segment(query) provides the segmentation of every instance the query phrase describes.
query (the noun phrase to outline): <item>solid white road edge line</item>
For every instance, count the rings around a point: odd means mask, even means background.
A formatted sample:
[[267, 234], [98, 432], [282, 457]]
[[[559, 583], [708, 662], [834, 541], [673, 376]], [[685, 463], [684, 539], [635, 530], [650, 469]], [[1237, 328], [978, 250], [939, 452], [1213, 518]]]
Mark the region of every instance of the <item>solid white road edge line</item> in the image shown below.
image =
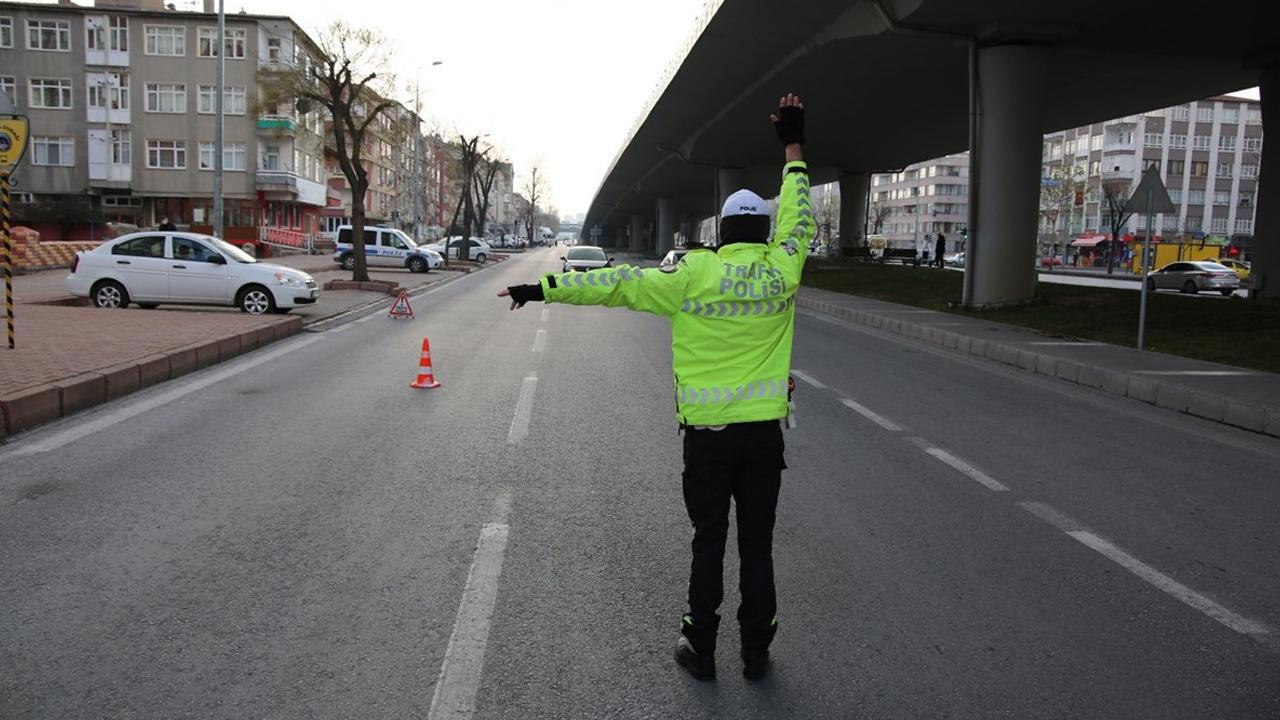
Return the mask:
[[543, 329], [539, 329], [536, 334], [532, 348], [532, 352], [536, 353], [544, 350], [546, 342], [546, 331]]
[[801, 380], [817, 389], [827, 389], [827, 386], [816, 379], [793, 367], [791, 373]]
[[492, 615], [496, 602], [499, 580], [510, 529], [508, 522], [510, 499], [504, 493], [495, 503], [495, 520], [482, 527], [457, 613], [452, 633], [446, 650], [428, 714], [428, 720], [465, 719], [473, 716], [480, 683]]
[[961, 459], [939, 448], [931, 446], [922, 442], [921, 447], [928, 454], [991, 490], [1001, 492], [1008, 492], [1009, 488]]
[[123, 407], [93, 414], [85, 421], [60, 430], [54, 430], [47, 436], [26, 442], [19, 438], [14, 449], [0, 455], [0, 460], [42, 453], [57, 449], [75, 441], [222, 381], [239, 375], [247, 370], [272, 361], [284, 355], [324, 339], [324, 334], [317, 334], [290, 342], [286, 346], [261, 354], [243, 356], [243, 360], [230, 362], [223, 368], [150, 397], [133, 402], [127, 402]]
[[1242, 616], [1169, 577], [1126, 552], [1045, 503], [1019, 502], [1020, 506], [1059, 529], [1069, 536], [1106, 557], [1153, 586], [1234, 631], [1269, 645], [1267, 636], [1272, 635], [1273, 631], [1269, 626]]
[[839, 401], [847, 407], [889, 431], [896, 432], [901, 430], [900, 426], [851, 399], [842, 397]]
[[528, 434], [537, 380], [536, 376], [530, 376], [523, 379], [519, 396], [509, 432], [508, 444], [516, 444], [522, 441]]

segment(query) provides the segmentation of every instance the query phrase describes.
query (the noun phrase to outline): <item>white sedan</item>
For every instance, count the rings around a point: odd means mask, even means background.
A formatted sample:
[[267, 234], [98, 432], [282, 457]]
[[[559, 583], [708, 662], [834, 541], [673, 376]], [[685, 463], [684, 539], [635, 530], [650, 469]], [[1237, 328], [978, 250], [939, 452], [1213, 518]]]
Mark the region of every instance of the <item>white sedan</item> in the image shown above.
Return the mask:
[[[469, 259], [483, 264], [493, 253], [491, 246], [485, 241], [477, 237], [471, 237], [469, 247]], [[452, 259], [458, 259], [461, 246], [461, 237], [455, 236], [449, 239], [448, 257]], [[444, 254], [444, 245], [438, 242], [424, 247], [439, 254]]]
[[226, 305], [235, 306], [249, 314], [284, 313], [297, 306], [316, 303], [320, 292], [315, 280], [305, 273], [288, 267], [260, 262], [234, 246], [211, 236], [192, 233], [159, 231], [131, 233], [103, 243], [93, 250], [77, 252], [66, 281], [69, 292], [78, 297], [88, 297], [99, 308], [125, 308], [132, 302], [144, 308], [153, 308], [162, 303]]
[[574, 246], [569, 249], [565, 256], [561, 257], [564, 272], [585, 271], [605, 267], [611, 267], [612, 261], [600, 247], [594, 246]]

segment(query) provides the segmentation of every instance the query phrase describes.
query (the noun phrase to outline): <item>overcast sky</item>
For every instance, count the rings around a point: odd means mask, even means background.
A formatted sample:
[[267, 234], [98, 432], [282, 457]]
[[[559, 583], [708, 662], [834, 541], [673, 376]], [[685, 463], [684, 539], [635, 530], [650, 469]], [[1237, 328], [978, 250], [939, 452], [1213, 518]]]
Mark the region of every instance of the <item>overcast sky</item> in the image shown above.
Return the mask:
[[[424, 116], [434, 116], [445, 128], [487, 134], [515, 164], [519, 184], [534, 158], [541, 158], [551, 186], [552, 201], [562, 214], [585, 212], [603, 176], [666, 67], [686, 39], [704, 5], [704, 0], [651, 0], [641, 3], [606, 0], [425, 0], [413, 3], [390, 0], [254, 0], [242, 4], [249, 13], [289, 15], [313, 36], [335, 18], [383, 32], [394, 47], [400, 79], [409, 86], [399, 98], [412, 108], [412, 84], [419, 76]], [[241, 11], [241, 0], [226, 0], [228, 14]]]

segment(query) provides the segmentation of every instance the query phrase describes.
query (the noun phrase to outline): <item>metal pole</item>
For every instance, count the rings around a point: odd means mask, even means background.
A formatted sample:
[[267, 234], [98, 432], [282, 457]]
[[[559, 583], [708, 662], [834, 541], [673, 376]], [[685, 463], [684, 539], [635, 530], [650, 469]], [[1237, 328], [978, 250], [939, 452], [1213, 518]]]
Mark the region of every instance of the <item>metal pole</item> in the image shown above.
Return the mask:
[[3, 267], [5, 287], [5, 303], [7, 327], [7, 340], [9, 349], [15, 349], [15, 332], [14, 307], [12, 281], [12, 251], [10, 231], [10, 206], [9, 173], [0, 173], [0, 231], [3, 235]]
[[965, 259], [962, 303], [963, 307], [971, 307], [974, 301], [975, 286], [973, 270], [976, 266], [979, 227], [978, 223], [979, 179], [980, 162], [979, 155], [979, 129], [981, 114], [979, 87], [980, 78], [977, 39], [970, 39], [969, 45], [969, 185], [967, 231], [968, 236], [965, 243]]
[[213, 193], [213, 236], [224, 240], [224, 206], [222, 193], [224, 164], [224, 136], [223, 132], [224, 110], [225, 59], [226, 37], [224, 0], [219, 0], [218, 9], [218, 28], [217, 63], [215, 97], [215, 147]]
[[1142, 267], [1142, 283], [1140, 301], [1140, 312], [1137, 345], [1139, 351], [1144, 351], [1146, 309], [1147, 303], [1149, 268], [1148, 262], [1153, 219], [1153, 191], [1147, 190], [1147, 224], [1141, 261]]

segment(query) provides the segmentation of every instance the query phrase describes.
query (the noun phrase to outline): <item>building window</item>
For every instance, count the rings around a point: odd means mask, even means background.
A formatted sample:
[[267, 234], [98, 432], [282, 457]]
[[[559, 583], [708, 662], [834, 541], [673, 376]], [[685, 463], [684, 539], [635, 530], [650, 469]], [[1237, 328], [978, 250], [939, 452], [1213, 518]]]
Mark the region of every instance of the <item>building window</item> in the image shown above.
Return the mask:
[[1181, 190], [1176, 188], [1168, 189], [1168, 194], [1170, 199], [1172, 203], [1177, 204], [1181, 204]]
[[70, 22], [61, 20], [35, 20], [29, 19], [26, 24], [27, 30], [27, 48], [33, 50], [58, 51], [69, 52], [71, 48]]
[[1213, 122], [1214, 109], [1212, 105], [1197, 105], [1197, 111], [1196, 118], [1198, 122]]
[[186, 141], [174, 140], [147, 140], [147, 167], [154, 169], [186, 169]]
[[1230, 204], [1230, 191], [1214, 191], [1214, 205], [1221, 205], [1225, 206]]
[[56, 109], [72, 109], [72, 80], [65, 79], [30, 78], [29, 83], [29, 105], [33, 108]]
[[145, 52], [147, 55], [168, 56], [185, 56], [185, 28], [181, 26], [153, 25], [144, 25]]
[[1185, 166], [1185, 161], [1179, 160], [1170, 160], [1168, 163], [1167, 174], [1171, 176], [1175, 175], [1179, 176], [1184, 174]]
[[1241, 218], [1235, 221], [1235, 233], [1250, 234], [1252, 233], [1253, 223], [1252, 219]]
[[1216, 177], [1221, 178], [1231, 178], [1233, 175], [1233, 163], [1229, 162], [1221, 162], [1217, 164]]
[[1162, 144], [1162, 135], [1159, 133], [1144, 133], [1144, 146], [1149, 147], [1160, 147]]
[[1193, 139], [1193, 150], [1210, 150], [1210, 136], [1195, 136]]
[[1211, 221], [1211, 227], [1210, 232], [1217, 233], [1225, 233], [1227, 230], [1227, 218], [1223, 217], [1214, 217]]
[[1239, 111], [1238, 107], [1232, 106], [1224, 106], [1222, 121], [1224, 123], [1236, 124], [1239, 120]]
[[1160, 169], [1160, 161], [1155, 159], [1148, 159], [1145, 162], [1144, 172], [1146, 170], [1155, 169], [1158, 173]]
[[14, 76], [0, 76], [0, 92], [6, 95], [11, 103], [17, 105], [16, 82]]
[[1188, 203], [1194, 205], [1204, 205], [1205, 191], [1202, 189], [1193, 189], [1188, 191]]
[[1089, 176], [1096, 176], [1100, 174], [1100, 161], [1095, 160], [1090, 162], [1089, 167]]
[[1238, 198], [1238, 205], [1242, 207], [1252, 207], [1253, 205], [1254, 194], [1251, 192], [1240, 192]]
[[[105, 28], [86, 20], [86, 46], [87, 50], [101, 51], [108, 50], [122, 52], [128, 52], [128, 18], [123, 16], [109, 16]], [[102, 46], [105, 40], [106, 47]]]
[[1219, 150], [1230, 151], [1234, 151], [1236, 144], [1236, 137], [1233, 135], [1223, 135], [1219, 137], [1218, 148]]
[[147, 83], [145, 87], [146, 101], [146, 111], [156, 113], [186, 113], [186, 93], [184, 84], [168, 83]]
[[[224, 143], [223, 152], [223, 165], [225, 171], [244, 171], [246, 154], [245, 143], [239, 142]], [[200, 157], [200, 170], [214, 170], [216, 157], [215, 143], [209, 142], [201, 142], [199, 147]]]
[[267, 43], [267, 53], [269, 62], [279, 62], [282, 58], [282, 49], [281, 40], [278, 38], [268, 38]]
[[1247, 152], [1260, 152], [1262, 145], [1262, 137], [1246, 137], [1243, 141], [1243, 150]]
[[1190, 112], [1189, 105], [1185, 104], [1174, 107], [1173, 118], [1175, 120], [1188, 120]]
[[111, 76], [100, 75], [92, 76], [88, 82], [88, 105], [93, 108], [119, 110], [127, 110], [129, 106], [129, 81], [127, 75]]
[[130, 165], [132, 161], [131, 158], [131, 137], [128, 130], [112, 130], [112, 163], [118, 165]]
[[13, 48], [13, 19], [10, 17], [0, 17], [0, 48]]
[[1103, 134], [1096, 134], [1091, 136], [1090, 145], [1091, 150], [1101, 150], [1103, 143]]
[[1183, 149], [1186, 147], [1187, 137], [1185, 134], [1171, 134], [1169, 140], [1170, 147], [1176, 149]]
[[74, 139], [69, 137], [45, 137], [37, 136], [32, 138], [33, 165], [52, 166], [74, 166]]
[[1262, 121], [1261, 108], [1249, 107], [1246, 113], [1247, 121], [1248, 124], [1261, 124]]
[[[225, 32], [225, 57], [231, 59], [243, 59], [246, 55], [247, 31], [242, 28], [238, 29], [228, 28]], [[217, 33], [217, 28], [198, 28], [198, 56], [203, 57], [216, 57]]]
[[262, 158], [262, 169], [274, 171], [280, 169], [280, 150], [278, 145], [268, 145], [264, 147]]
[[1201, 216], [1187, 215], [1185, 223], [1185, 228], [1187, 232], [1200, 231], [1202, 224], [1202, 220]]
[[[223, 104], [224, 114], [243, 115], [246, 111], [246, 86], [224, 86]], [[211, 85], [199, 85], [198, 113], [214, 113], [216, 101], [215, 86]]]
[[1258, 173], [1258, 165], [1241, 165], [1241, 178], [1248, 179], [1253, 179], [1257, 177]]

